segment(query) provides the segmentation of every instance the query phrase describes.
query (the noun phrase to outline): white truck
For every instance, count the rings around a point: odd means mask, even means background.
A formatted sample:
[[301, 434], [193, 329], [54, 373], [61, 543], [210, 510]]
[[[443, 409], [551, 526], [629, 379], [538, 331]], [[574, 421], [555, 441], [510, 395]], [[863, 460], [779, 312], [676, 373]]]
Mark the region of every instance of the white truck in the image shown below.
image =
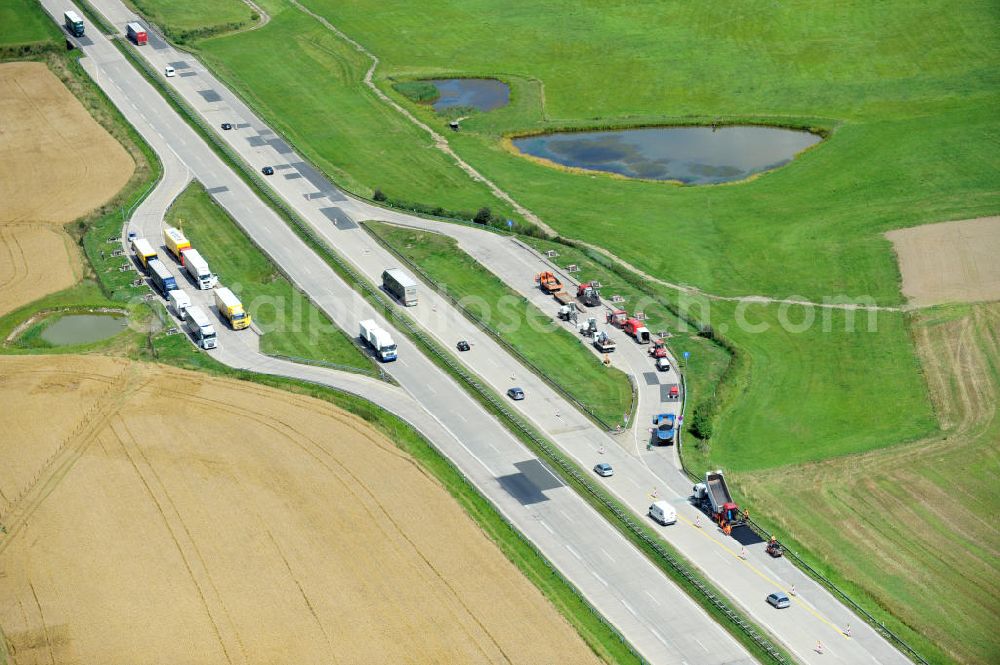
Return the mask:
[[374, 351], [376, 356], [383, 362], [389, 362], [397, 359], [397, 348], [395, 343], [389, 333], [381, 328], [372, 320], [362, 320], [360, 323], [360, 338]]
[[417, 290], [417, 282], [407, 274], [398, 268], [391, 268], [384, 271], [382, 275], [383, 283], [383, 288], [405, 306], [409, 307], [414, 306], [418, 303]]
[[184, 267], [190, 275], [199, 289], [204, 290], [214, 288], [218, 282], [216, 275], [212, 274], [210, 270], [207, 262], [196, 249], [188, 249], [183, 252], [183, 261]]
[[168, 292], [168, 300], [176, 316], [182, 320], [186, 320], [187, 316], [186, 312], [187, 308], [191, 306], [191, 302], [190, 298], [184, 291], [178, 290], [172, 290]]
[[192, 335], [198, 346], [203, 349], [209, 349], [216, 348], [217, 344], [217, 335], [208, 316], [202, 308], [196, 305], [192, 305], [186, 308], [187, 314], [186, 324], [188, 330]]

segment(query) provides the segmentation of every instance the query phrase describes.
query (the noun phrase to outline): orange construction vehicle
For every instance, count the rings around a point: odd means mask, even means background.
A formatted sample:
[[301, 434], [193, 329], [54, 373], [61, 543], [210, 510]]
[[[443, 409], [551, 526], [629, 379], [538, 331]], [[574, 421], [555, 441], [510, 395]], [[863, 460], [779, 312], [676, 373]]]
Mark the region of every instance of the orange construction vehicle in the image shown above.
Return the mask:
[[548, 294], [553, 294], [562, 290], [562, 284], [551, 271], [547, 271], [537, 274], [535, 280], [536, 282], [543, 291]]

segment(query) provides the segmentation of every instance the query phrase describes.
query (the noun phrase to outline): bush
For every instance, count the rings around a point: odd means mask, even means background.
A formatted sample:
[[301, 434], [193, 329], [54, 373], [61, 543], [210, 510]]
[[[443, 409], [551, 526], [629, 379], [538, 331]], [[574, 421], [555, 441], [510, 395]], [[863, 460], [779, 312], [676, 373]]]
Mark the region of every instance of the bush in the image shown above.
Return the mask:
[[485, 225], [490, 223], [493, 219], [493, 215], [489, 207], [484, 206], [478, 210], [473, 220], [476, 223]]
[[408, 82], [393, 83], [393, 88], [406, 97], [411, 100], [418, 103], [431, 103], [438, 99], [440, 95], [437, 88], [432, 84], [426, 81], [408, 81]]
[[693, 435], [700, 439], [705, 440], [710, 439], [712, 435], [712, 426], [715, 414], [716, 406], [716, 399], [713, 397], [700, 403], [694, 408], [690, 424], [690, 430]]
[[387, 200], [387, 197], [380, 188], [376, 187], [372, 196], [373, 200], [379, 202], [383, 202]]

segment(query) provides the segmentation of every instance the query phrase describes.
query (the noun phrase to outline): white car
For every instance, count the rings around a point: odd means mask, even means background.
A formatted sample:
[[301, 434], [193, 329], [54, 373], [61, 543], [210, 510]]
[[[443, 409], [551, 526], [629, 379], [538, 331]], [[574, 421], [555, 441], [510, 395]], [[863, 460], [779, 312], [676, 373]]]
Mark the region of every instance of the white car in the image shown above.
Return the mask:
[[657, 370], [662, 371], [668, 371], [671, 369], [669, 360], [665, 357], [660, 357], [662, 358], [657, 358], [655, 363]]
[[168, 77], [174, 77], [175, 75], [175, 69], [171, 66], [166, 66], [165, 69], [165, 76]]

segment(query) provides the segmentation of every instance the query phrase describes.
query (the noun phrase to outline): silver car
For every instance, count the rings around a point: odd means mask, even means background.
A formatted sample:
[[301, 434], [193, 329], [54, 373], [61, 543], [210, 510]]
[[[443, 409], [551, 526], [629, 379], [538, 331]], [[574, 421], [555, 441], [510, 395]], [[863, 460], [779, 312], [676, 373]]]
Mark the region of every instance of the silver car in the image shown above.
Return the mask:
[[790, 607], [790, 599], [784, 592], [776, 592], [770, 594], [766, 599], [768, 603], [777, 609], [782, 609]]
[[593, 469], [596, 474], [603, 477], [609, 477], [613, 475], [613, 469], [611, 465], [607, 463], [598, 463]]

